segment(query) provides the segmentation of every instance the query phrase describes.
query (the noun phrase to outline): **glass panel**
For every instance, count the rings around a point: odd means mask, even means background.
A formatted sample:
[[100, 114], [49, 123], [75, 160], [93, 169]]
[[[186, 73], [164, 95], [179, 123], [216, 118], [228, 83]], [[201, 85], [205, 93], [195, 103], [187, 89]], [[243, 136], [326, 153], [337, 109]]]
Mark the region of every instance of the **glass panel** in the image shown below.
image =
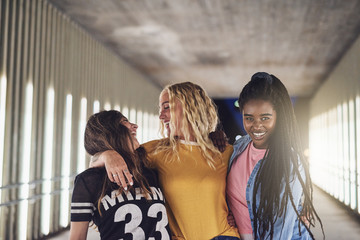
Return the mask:
[[357, 192], [357, 209], [360, 214], [360, 95], [357, 95], [356, 100], [355, 106], [356, 112], [356, 154], [357, 160], [356, 158], [357, 164], [357, 188], [356, 186]]
[[127, 106], [124, 106], [122, 110], [122, 114], [126, 117], [129, 118], [129, 110]]
[[136, 110], [132, 108], [130, 111], [130, 113], [128, 117], [130, 122], [135, 123], [136, 123], [137, 119], [135, 118], [137, 117], [136, 114]]
[[86, 168], [86, 154], [84, 146], [84, 135], [87, 119], [87, 101], [86, 97], [81, 99], [80, 112], [79, 126], [78, 133], [78, 144], [77, 169], [77, 173], [79, 173], [85, 170]]
[[160, 123], [158, 115], [153, 114], [151, 115], [152, 117], [152, 124], [151, 128], [152, 130], [152, 134], [151, 139], [158, 139], [160, 138], [159, 129], [160, 126], [159, 125]]
[[49, 88], [47, 92], [45, 119], [45, 127], [43, 161], [43, 166], [42, 170], [43, 182], [42, 188], [43, 196], [41, 208], [41, 229], [42, 233], [46, 235], [49, 233], [50, 223], [50, 211], [51, 183], [52, 174], [53, 152], [53, 146], [54, 112], [54, 100], [55, 94], [53, 88]]
[[339, 200], [355, 209], [357, 200], [355, 196], [357, 196], [356, 187], [356, 175], [355, 154], [356, 150], [355, 143], [355, 105], [353, 100], [340, 104], [335, 108], [329, 110], [312, 118], [309, 125], [310, 129], [309, 137], [310, 151], [309, 157], [310, 165], [310, 170], [313, 182], [319, 186]]
[[343, 130], [342, 125], [343, 127], [342, 120], [342, 107], [340, 103], [337, 107], [337, 155], [338, 163], [339, 183], [339, 200], [343, 202], [344, 200], [344, 185], [345, 187], [344, 178], [344, 165], [343, 146]]
[[351, 99], [349, 102], [349, 154], [349, 172], [350, 178], [349, 176], [350, 184], [350, 208], [355, 209], [357, 204], [356, 203], [356, 161], [355, 156], [356, 152], [355, 145], [355, 114], [354, 101]]
[[99, 112], [100, 110], [100, 102], [97, 100], [95, 100], [93, 104], [93, 112], [94, 114]]
[[143, 115], [143, 142], [147, 142], [152, 139], [149, 138], [149, 132], [150, 134], [149, 128], [150, 126], [149, 121], [150, 121], [148, 112], [145, 112]]
[[104, 105], [104, 110], [108, 110], [107, 111], [111, 110], [111, 104], [108, 102], [107, 101]]
[[330, 111], [329, 124], [330, 137], [329, 135], [330, 143], [328, 150], [329, 148], [329, 156], [331, 159], [331, 169], [330, 176], [333, 176], [329, 179], [332, 179], [332, 189], [333, 187], [332, 195], [337, 198], [339, 198], [339, 164], [338, 159], [336, 155], [337, 153], [336, 148], [337, 150], [337, 115], [336, 108], [335, 108]]
[[[18, 220], [19, 222], [19, 226], [26, 226], [28, 218], [28, 204], [29, 190], [30, 172], [29, 174], [31, 159], [31, 145], [32, 123], [32, 117], [33, 95], [33, 87], [32, 83], [28, 83], [26, 87], [25, 100], [24, 116], [23, 123], [23, 135], [22, 144], [23, 142], [22, 151], [20, 169], [20, 176], [19, 180], [21, 185], [19, 190], [20, 208]], [[27, 231], [27, 227], [19, 227], [19, 239], [26, 239]]]
[[71, 157], [71, 145], [72, 111], [72, 95], [68, 94], [66, 97], [65, 113], [64, 120], [63, 132], [62, 155], [62, 166], [61, 173], [62, 177], [61, 184], [61, 196], [60, 219], [60, 223], [62, 227], [67, 227], [69, 222], [69, 190], [70, 186], [69, 181], [70, 181]]
[[344, 184], [345, 192], [344, 190], [345, 197], [345, 201], [343, 202], [347, 205], [351, 204], [350, 203], [350, 174], [349, 153], [349, 126], [348, 109], [348, 105], [347, 103], [343, 103], [343, 144], [344, 168], [344, 180], [345, 186]]
[[140, 144], [144, 143], [143, 142], [143, 129], [144, 131], [143, 122], [143, 115], [142, 111], [138, 111], [137, 114], [137, 118], [136, 122], [132, 122], [135, 123], [138, 125], [137, 136], [137, 138]]
[[121, 110], [120, 105], [115, 105], [114, 108], [114, 110], [118, 110], [117, 111], [121, 112]]
[[[4, 155], [4, 147], [5, 129], [6, 109], [6, 100], [7, 84], [7, 80], [5, 76], [1, 76], [0, 89], [0, 186], [2, 186], [3, 173]], [[0, 189], [0, 203], [1, 201], [1, 195], [2, 191]], [[1, 215], [1, 210], [2, 208], [0, 206], [0, 217]]]

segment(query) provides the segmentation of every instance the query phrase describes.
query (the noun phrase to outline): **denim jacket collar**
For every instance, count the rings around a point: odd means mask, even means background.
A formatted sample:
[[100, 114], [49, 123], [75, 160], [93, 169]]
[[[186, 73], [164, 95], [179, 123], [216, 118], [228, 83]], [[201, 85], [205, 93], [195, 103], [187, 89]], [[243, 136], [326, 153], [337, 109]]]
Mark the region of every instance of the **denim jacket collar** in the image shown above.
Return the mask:
[[233, 163], [237, 160], [239, 155], [245, 150], [247, 146], [251, 141], [251, 139], [249, 135], [246, 135], [239, 138], [239, 139], [234, 142], [233, 149], [234, 147], [233, 153], [230, 159], [228, 169], [228, 174], [231, 168]]

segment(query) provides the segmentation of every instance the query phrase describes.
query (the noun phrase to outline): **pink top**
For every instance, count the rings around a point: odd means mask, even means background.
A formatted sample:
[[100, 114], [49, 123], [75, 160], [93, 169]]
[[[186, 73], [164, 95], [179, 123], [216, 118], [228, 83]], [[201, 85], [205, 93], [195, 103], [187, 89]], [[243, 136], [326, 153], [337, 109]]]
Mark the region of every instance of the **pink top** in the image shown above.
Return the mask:
[[260, 159], [262, 159], [267, 149], [256, 149], [253, 145], [252, 140], [245, 150], [239, 156], [233, 164], [231, 168], [230, 172], [227, 178], [227, 190], [226, 188], [228, 202], [235, 219], [236, 224], [238, 228], [240, 234], [252, 234], [252, 229], [250, 217], [248, 210], [246, 199], [246, 186], [249, 178], [255, 166]]

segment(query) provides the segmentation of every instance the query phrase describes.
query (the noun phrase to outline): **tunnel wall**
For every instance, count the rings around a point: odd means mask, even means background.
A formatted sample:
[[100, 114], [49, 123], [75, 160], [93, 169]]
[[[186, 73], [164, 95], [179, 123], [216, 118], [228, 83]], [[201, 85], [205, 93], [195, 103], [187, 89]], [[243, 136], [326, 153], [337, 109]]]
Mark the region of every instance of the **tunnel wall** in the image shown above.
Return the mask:
[[310, 105], [310, 113], [311, 119], [309, 124], [310, 128], [310, 161], [313, 181], [319, 186], [331, 195], [357, 214], [360, 214], [360, 189], [359, 185], [360, 181], [360, 39], [359, 37], [339, 62], [327, 79], [321, 86], [311, 100]]
[[158, 97], [161, 89], [152, 83], [87, 34], [83, 29], [44, 0], [0, 0], [0, 200], [0, 239], [39, 239], [67, 227], [69, 223], [69, 204], [74, 176], [88, 166], [89, 158], [86, 154], [83, 145], [83, 133], [88, 116], [102, 109], [119, 109], [134, 122], [139, 124], [138, 137], [141, 142], [157, 137]]

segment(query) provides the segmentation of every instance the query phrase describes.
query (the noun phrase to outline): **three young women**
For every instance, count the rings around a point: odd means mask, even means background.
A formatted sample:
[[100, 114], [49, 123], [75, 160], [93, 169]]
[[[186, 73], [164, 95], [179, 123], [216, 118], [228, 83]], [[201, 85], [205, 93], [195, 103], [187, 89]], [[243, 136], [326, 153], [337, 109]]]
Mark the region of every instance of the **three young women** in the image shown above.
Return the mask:
[[90, 168], [76, 176], [75, 180], [71, 206], [71, 220], [70, 239], [85, 240], [87, 235], [88, 228], [91, 221], [96, 225], [100, 233], [101, 239], [121, 239], [125, 240], [136, 239], [170, 240], [170, 234], [164, 198], [158, 182], [156, 173], [147, 167], [146, 154], [144, 149], [140, 147], [136, 137], [137, 125], [129, 122], [119, 111], [103, 111], [93, 115], [89, 119], [86, 126], [84, 143], [86, 151], [91, 155], [100, 152], [108, 150], [112, 150], [124, 156], [127, 165], [132, 174], [135, 181], [132, 187], [126, 191], [110, 181], [107, 176], [104, 168]]
[[[236, 141], [229, 165], [229, 173], [227, 179], [227, 197], [242, 239], [306, 239], [313, 237], [307, 224], [313, 225], [315, 217], [321, 222], [312, 204], [312, 188], [307, 163], [303, 156], [296, 127], [296, 121], [291, 101], [286, 89], [279, 79], [266, 73], [257, 73], [243, 89], [239, 98], [240, 109], [243, 115], [244, 125], [248, 135]], [[231, 232], [221, 231], [206, 234], [210, 226], [209, 221], [217, 219], [225, 226], [227, 211], [223, 198], [223, 167], [217, 157], [219, 152], [210, 145], [206, 145], [209, 131], [214, 129], [214, 120], [218, 117], [213, 114], [209, 107], [203, 109], [201, 102], [195, 96], [202, 90], [185, 87], [192, 83], [170, 85], [160, 95], [160, 117], [163, 129], [167, 129], [168, 137], [144, 145], [150, 156], [150, 162], [160, 171], [160, 180], [169, 205], [168, 210], [171, 226], [178, 239], [208, 239], [216, 235], [237, 236]], [[201, 207], [215, 201], [220, 203], [221, 208], [204, 215], [208, 209]], [[118, 174], [128, 170], [122, 165], [110, 164], [109, 171]], [[228, 146], [221, 159], [225, 165], [232, 148]], [[212, 175], [211, 169], [215, 169], [216, 173]], [[108, 160], [117, 158], [112, 155]], [[190, 142], [194, 146], [187, 146]], [[189, 223], [195, 227], [188, 227]]]

